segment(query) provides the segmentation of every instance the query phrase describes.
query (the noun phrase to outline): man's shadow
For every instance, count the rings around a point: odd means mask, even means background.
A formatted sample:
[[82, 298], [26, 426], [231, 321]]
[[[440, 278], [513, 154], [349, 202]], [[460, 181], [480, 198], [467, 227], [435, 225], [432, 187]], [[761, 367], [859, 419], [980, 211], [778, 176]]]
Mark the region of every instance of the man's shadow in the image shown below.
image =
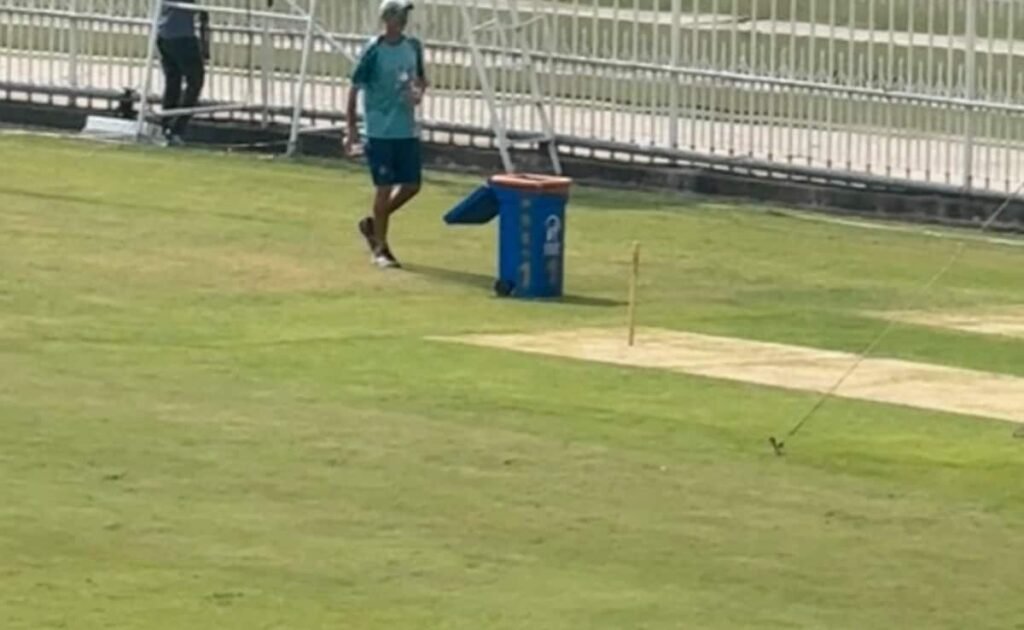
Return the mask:
[[[403, 268], [408, 272], [444, 282], [478, 288], [493, 294], [496, 277], [475, 273], [448, 269], [420, 264], [403, 263]], [[626, 306], [626, 301], [569, 294], [564, 294], [561, 298], [541, 299], [537, 301], [578, 306], [599, 307], [609, 308]]]

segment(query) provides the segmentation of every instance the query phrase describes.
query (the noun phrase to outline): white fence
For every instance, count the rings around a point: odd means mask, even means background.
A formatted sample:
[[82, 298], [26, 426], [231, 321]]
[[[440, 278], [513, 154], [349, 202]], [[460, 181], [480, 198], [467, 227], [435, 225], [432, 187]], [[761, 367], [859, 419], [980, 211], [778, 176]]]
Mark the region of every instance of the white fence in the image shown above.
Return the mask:
[[[1024, 30], [1024, 2], [1002, 0], [518, 0], [522, 20], [536, 18], [528, 28], [556, 130], [566, 146], [601, 151], [605, 158], [627, 153], [670, 161], [695, 159], [1004, 192], [1015, 191], [1024, 179], [1024, 45], [1016, 42]], [[80, 90], [121, 90], [140, 86], [149, 0], [0, 0], [0, 85], [11, 87]], [[248, 117], [270, 116], [288, 105], [303, 35], [286, 24], [254, 17], [251, 12], [266, 9], [265, 0], [216, 0], [240, 12], [214, 18], [215, 37], [210, 75], [204, 97], [215, 101], [248, 102], [256, 106]], [[485, 133], [491, 121], [471, 66], [465, 31], [455, 3], [469, 1], [481, 21], [507, 22], [508, 5], [502, 0], [419, 0], [413, 26], [426, 43], [433, 87], [422, 114], [434, 127]], [[351, 62], [318, 39], [310, 64], [311, 82], [302, 105], [311, 114], [337, 119], [344, 105]], [[354, 54], [375, 26], [373, 0], [332, 0], [317, 11], [319, 23]], [[521, 93], [524, 77], [506, 64], [510, 54], [493, 31], [483, 41], [499, 92]], [[535, 110], [525, 105], [509, 109], [512, 130], [526, 134], [539, 131]]]

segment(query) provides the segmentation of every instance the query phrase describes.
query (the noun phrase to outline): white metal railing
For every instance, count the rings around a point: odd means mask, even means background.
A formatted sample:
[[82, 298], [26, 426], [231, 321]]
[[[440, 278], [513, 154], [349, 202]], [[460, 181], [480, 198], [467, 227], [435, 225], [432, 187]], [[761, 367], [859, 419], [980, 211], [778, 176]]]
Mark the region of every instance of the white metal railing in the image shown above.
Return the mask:
[[[674, 150], [725, 160], [746, 160], [929, 183], [1011, 192], [1024, 180], [1024, 45], [1016, 42], [1024, 30], [1024, 3], [1013, 0], [518, 0], [525, 19], [543, 20], [525, 35], [534, 43], [539, 75], [551, 100], [550, 115], [559, 136], [581, 144], [663, 153]], [[0, 0], [0, 83], [113, 90], [141, 86], [150, 0]], [[288, 106], [293, 79], [299, 67], [303, 30], [260, 14], [269, 11], [265, 0], [217, 0], [238, 11], [214, 17], [214, 46], [205, 98], [225, 102], [247, 102], [265, 108], [238, 115], [270, 119], [272, 110]], [[419, 0], [413, 28], [425, 40], [433, 85], [422, 111], [426, 121], [486, 130], [491, 122], [476, 82], [457, 3], [469, 3], [481, 22], [508, 20], [504, 0]], [[351, 61], [326, 44], [328, 33], [353, 55], [375, 26], [374, 1], [331, 0], [316, 11], [320, 32], [309, 60], [309, 82], [302, 108], [336, 114], [343, 112]], [[506, 93], [523, 92], [523, 73], [504, 66], [511, 54], [494, 34], [482, 38], [485, 61], [492, 69], [496, 89]], [[510, 130], [524, 134], [541, 131], [535, 108], [525, 105], [510, 110]]]

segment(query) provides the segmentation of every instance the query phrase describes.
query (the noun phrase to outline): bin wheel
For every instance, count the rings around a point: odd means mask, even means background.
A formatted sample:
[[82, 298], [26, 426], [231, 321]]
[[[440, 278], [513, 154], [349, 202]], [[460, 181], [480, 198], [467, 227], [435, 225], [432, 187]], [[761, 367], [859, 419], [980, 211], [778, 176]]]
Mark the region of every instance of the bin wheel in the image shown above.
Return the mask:
[[500, 279], [495, 282], [494, 286], [494, 290], [497, 296], [501, 297], [505, 297], [510, 296], [514, 288], [512, 284], [501, 279]]

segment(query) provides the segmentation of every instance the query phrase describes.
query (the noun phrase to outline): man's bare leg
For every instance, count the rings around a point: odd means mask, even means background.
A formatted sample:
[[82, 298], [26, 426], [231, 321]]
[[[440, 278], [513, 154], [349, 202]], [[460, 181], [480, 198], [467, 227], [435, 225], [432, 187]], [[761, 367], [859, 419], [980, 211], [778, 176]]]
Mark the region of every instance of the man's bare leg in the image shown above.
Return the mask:
[[395, 189], [391, 195], [389, 206], [389, 214], [397, 211], [418, 194], [420, 190], [420, 184], [402, 184]]
[[392, 187], [388, 186], [376, 187], [376, 192], [373, 209], [373, 219], [374, 237], [377, 253], [387, 246], [387, 235], [389, 224], [389, 217], [392, 212], [391, 206], [393, 197], [396, 193]]
[[377, 187], [374, 202], [372, 218], [360, 222], [360, 230], [366, 238], [376, 261], [382, 256], [388, 259], [395, 266], [399, 266], [391, 253], [387, 239], [390, 215], [397, 211], [417, 195], [420, 189], [420, 184], [403, 184], [395, 187]]
[[[385, 243], [390, 215], [396, 212], [418, 194], [420, 190], [420, 184], [404, 184], [394, 187], [377, 187], [375, 196], [371, 219], [367, 227], [359, 227], [366, 237], [376, 243], [371, 248], [376, 249], [376, 244]], [[380, 207], [383, 203], [382, 197], [386, 199], [386, 216], [382, 224], [381, 215]], [[383, 230], [379, 228], [383, 224]]]

